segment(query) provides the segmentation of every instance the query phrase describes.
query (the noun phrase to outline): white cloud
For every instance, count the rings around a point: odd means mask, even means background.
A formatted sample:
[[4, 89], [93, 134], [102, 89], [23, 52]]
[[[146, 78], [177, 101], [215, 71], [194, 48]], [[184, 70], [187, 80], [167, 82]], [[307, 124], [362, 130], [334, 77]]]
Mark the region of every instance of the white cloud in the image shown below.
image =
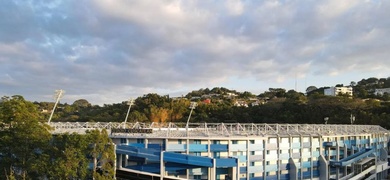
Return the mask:
[[50, 4], [42, 3], [29, 4], [21, 1], [0, 1], [0, 31], [0, 72], [2, 92], [10, 94], [16, 91], [15, 86], [8, 77], [12, 77], [12, 82], [19, 82], [17, 92], [38, 99], [45, 94], [51, 94], [54, 89], [66, 89], [70, 101], [80, 97], [99, 104], [124, 101], [128, 95], [134, 96], [156, 91], [164, 93], [191, 90], [198, 88], [212, 87], [216, 85], [234, 87], [233, 77], [241, 78], [243, 82], [256, 81], [272, 86], [274, 82], [286, 83], [295, 78], [341, 76], [347, 71], [362, 74], [388, 70], [390, 66], [387, 62], [389, 55], [390, 40], [388, 40], [390, 24], [389, 15], [390, 2], [384, 1], [338, 1], [334, 0], [318, 1], [212, 1], [188, 1], [172, 0], [154, 1], [150, 0], [134, 1], [119, 0], [119, 1], [98, 0], [94, 1], [54, 1]]

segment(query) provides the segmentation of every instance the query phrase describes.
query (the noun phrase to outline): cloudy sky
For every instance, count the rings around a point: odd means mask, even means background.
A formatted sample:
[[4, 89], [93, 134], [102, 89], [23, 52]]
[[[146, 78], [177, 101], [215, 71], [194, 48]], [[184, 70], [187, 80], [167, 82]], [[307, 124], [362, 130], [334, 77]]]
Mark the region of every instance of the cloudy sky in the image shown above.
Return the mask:
[[311, 0], [303, 1], [281, 0], [246, 1], [152, 0], [89, 0], [85, 1], [71, 0], [0, 0], [0, 96], [22, 95], [29, 101], [54, 101], [53, 97], [55, 89], [64, 89], [66, 92], [61, 102], [73, 103], [77, 99], [86, 99], [93, 104], [106, 104], [117, 103], [149, 93], [168, 94], [176, 96], [202, 88], [224, 87], [240, 91], [247, 91], [257, 94], [274, 87], [304, 91], [307, 86], [313, 85], [319, 87], [344, 84], [370, 77], [387, 78], [390, 74], [390, 64], [388, 60], [390, 56], [390, 1], [372, 0]]

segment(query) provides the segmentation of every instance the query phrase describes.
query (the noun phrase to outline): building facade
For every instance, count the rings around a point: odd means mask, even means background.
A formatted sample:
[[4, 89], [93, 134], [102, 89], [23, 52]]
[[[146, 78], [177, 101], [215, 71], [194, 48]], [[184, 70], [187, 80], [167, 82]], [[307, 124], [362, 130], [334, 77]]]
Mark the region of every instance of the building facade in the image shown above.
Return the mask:
[[353, 96], [353, 88], [351, 87], [329, 87], [331, 88], [324, 89], [324, 95], [331, 96], [335, 96], [341, 94], [345, 94], [351, 96]]
[[336, 179], [361, 179], [362, 177], [372, 179], [386, 179], [389, 167], [387, 156], [389, 135], [387, 130], [379, 126], [373, 125], [330, 125], [308, 124], [226, 124], [222, 123], [214, 124], [175, 124], [171, 123], [165, 124], [146, 124], [136, 123], [134, 124], [126, 124], [126, 129], [112, 127], [110, 136], [116, 145], [117, 163], [117, 169], [142, 174], [153, 174], [163, 179], [169, 178], [174, 179], [203, 179], [258, 180], [317, 179], [321, 180]]
[[375, 95], [384, 95], [386, 93], [390, 94], [390, 88], [383, 88], [381, 89], [375, 89]]

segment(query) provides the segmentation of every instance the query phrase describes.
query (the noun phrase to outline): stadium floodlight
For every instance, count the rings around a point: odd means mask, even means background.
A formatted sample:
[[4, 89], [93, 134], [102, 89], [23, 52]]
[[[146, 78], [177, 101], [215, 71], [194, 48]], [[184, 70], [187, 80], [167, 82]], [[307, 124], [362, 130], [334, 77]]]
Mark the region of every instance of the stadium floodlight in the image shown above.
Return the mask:
[[326, 125], [328, 123], [329, 117], [325, 117], [324, 120]]
[[355, 121], [355, 117], [351, 112], [350, 121], [351, 119], [351, 123], [352, 125]]
[[134, 103], [134, 99], [132, 98], [130, 98], [128, 102], [127, 100], [127, 105], [129, 105], [129, 106], [125, 119], [123, 128], [127, 127], [126, 126], [127, 121], [130, 111], [131, 107]]
[[191, 115], [193, 111], [193, 108], [194, 110], [197, 105], [197, 103], [195, 102], [191, 102], [190, 107], [189, 107], [191, 110], [186, 124], [187, 137], [188, 135], [188, 131], [189, 123], [191, 116]]
[[55, 90], [55, 93], [54, 98], [56, 101], [53, 108], [50, 116], [48, 122], [49, 125], [51, 121], [51, 120], [57, 105], [59, 101], [65, 92], [66, 91], [59, 89], [61, 90]]

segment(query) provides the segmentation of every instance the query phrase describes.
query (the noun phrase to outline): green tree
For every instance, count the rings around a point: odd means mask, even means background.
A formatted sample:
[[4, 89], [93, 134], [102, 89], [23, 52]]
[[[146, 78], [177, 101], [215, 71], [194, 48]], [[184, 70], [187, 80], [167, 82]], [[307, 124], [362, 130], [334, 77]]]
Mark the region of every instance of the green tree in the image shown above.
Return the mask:
[[104, 129], [100, 131], [98, 130], [94, 130], [87, 132], [87, 143], [88, 141], [90, 147], [89, 150], [89, 154], [92, 158], [93, 162], [92, 176], [96, 179], [113, 179], [115, 174], [114, 170], [115, 156], [114, 145], [112, 141], [108, 136], [107, 131]]
[[[36, 107], [33, 103], [26, 101], [22, 96], [16, 95], [18, 96], [7, 97], [3, 97], [0, 103], [0, 122], [1, 126], [0, 133], [0, 153], [2, 156], [0, 163], [1, 172], [8, 169], [9, 173], [18, 172], [12, 175], [17, 179], [37, 179], [44, 176], [45, 170], [42, 168], [46, 166], [48, 159], [46, 152], [48, 148], [48, 143], [51, 137], [48, 126], [42, 124], [40, 121], [43, 121]], [[0, 179], [5, 179], [4, 174], [7, 173], [0, 173]]]
[[86, 179], [87, 175], [89, 162], [87, 158], [88, 152], [88, 145], [86, 135], [75, 134], [62, 134], [56, 135], [52, 138], [51, 143], [50, 160], [47, 168], [48, 170], [47, 177], [50, 179]]
[[71, 104], [78, 107], [85, 107], [83, 108], [88, 107], [89, 107], [92, 105], [85, 99], [80, 99], [73, 102], [75, 103]]

